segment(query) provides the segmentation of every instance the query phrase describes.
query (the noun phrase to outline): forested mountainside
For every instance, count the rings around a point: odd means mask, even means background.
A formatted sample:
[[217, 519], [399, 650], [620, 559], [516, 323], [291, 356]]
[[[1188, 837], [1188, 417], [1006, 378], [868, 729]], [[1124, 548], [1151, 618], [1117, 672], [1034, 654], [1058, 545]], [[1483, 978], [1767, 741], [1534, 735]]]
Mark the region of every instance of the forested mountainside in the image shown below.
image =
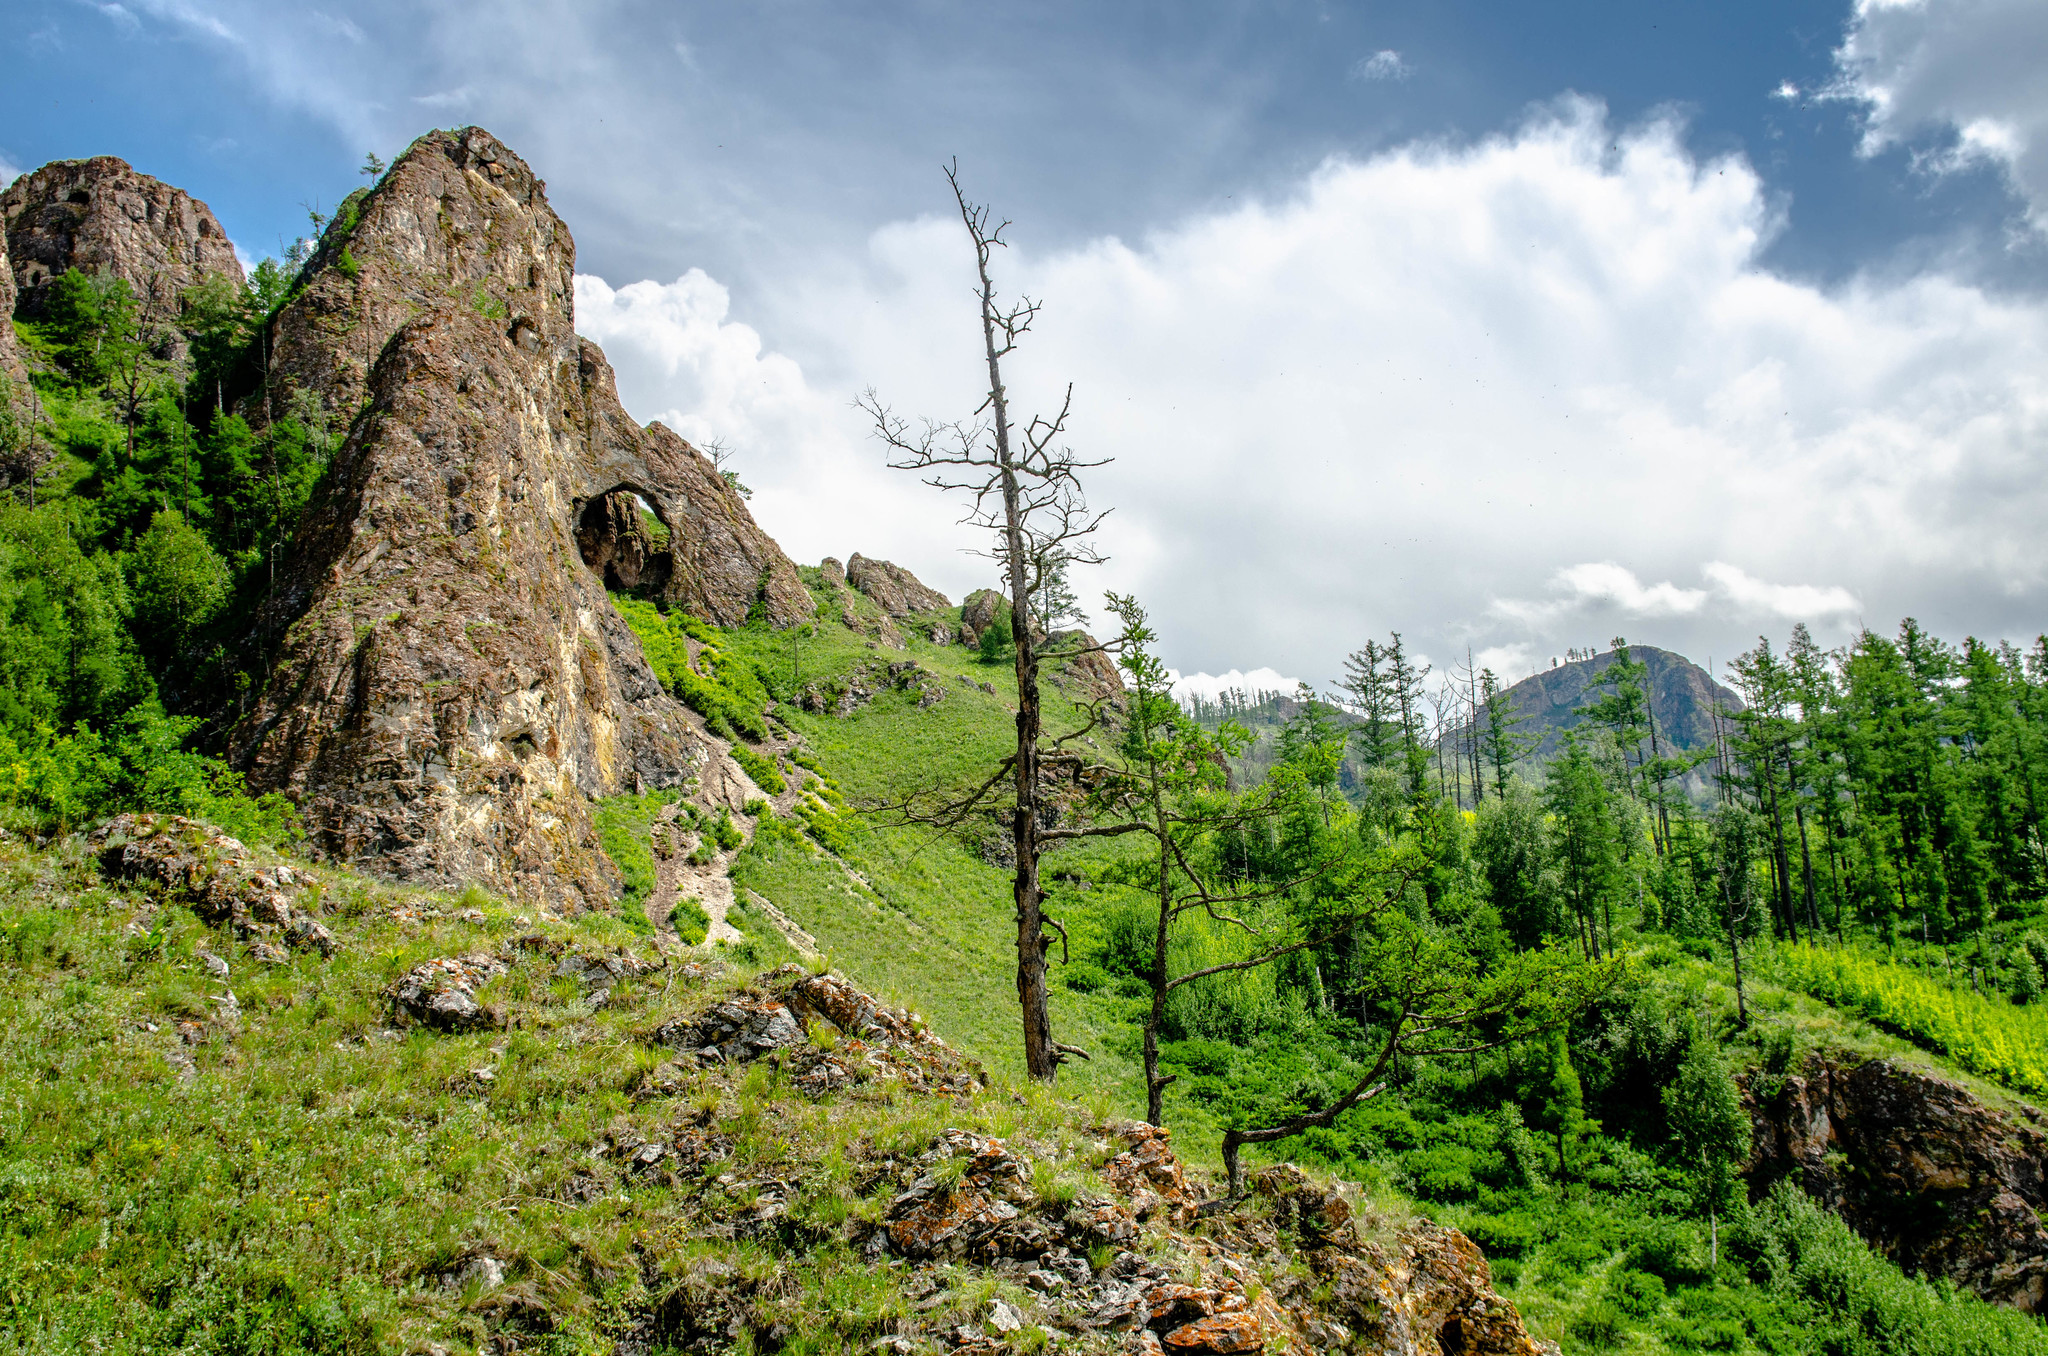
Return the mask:
[[[1354, 653], [1339, 691], [1191, 712], [1175, 704], [1140, 600], [1110, 598], [1114, 636], [1058, 629], [1087, 552], [1025, 554], [1059, 534], [1006, 537], [1010, 571], [956, 605], [886, 559], [792, 563], [710, 457], [620, 408], [603, 354], [573, 330], [573, 241], [529, 166], [481, 128], [426, 134], [292, 250], [243, 276], [205, 205], [110, 158], [45, 166], [1, 194], [14, 324], [0, 335], [0, 1033], [0, 1333], [14, 1349], [225, 1352], [1158, 1352], [2048, 1351], [2042, 1058], [2048, 647], [1938, 641], [1914, 623], [1823, 652], [1800, 629], [1729, 664], [1736, 701], [1675, 655], [1626, 645], [1508, 687], [1484, 672], [1432, 689], [1396, 636]], [[1074, 465], [1033, 452], [1018, 470], [1071, 510]], [[915, 465], [914, 426], [875, 405], [879, 429]]]
[[[1488, 784], [1489, 732], [1493, 712], [1500, 712], [1522, 766], [1545, 765], [1563, 749], [1566, 735], [1586, 723], [1586, 708], [1607, 681], [1604, 670], [1618, 658], [1642, 664], [1645, 731], [1656, 731], [1656, 754], [1696, 755], [1677, 776], [1691, 799], [1710, 802], [1715, 756], [1728, 718], [1743, 708], [1742, 697], [1685, 657], [1655, 647], [1616, 641], [1616, 649], [1574, 656], [1509, 684], [1486, 669], [1460, 665], [1438, 674], [1425, 664], [1408, 678], [1412, 719], [1421, 722], [1433, 755], [1444, 763], [1439, 776], [1463, 805]], [[1278, 732], [1296, 716], [1303, 698], [1299, 692], [1229, 690], [1212, 700], [1196, 697], [1187, 702], [1192, 716], [1213, 728], [1226, 717], [1240, 722], [1257, 737], [1241, 757], [1243, 769], [1254, 780], [1268, 770], [1276, 753]], [[1382, 669], [1408, 664], [1398, 635], [1351, 656], [1351, 675], [1325, 697], [1331, 719], [1344, 726], [1372, 725], [1385, 732], [1401, 721], [1390, 675], [1374, 689], [1358, 676], [1376, 660]], [[1363, 741], [1346, 751], [1339, 777], [1346, 788], [1362, 787], [1370, 759]], [[1367, 700], [1392, 704], [1372, 715]]]

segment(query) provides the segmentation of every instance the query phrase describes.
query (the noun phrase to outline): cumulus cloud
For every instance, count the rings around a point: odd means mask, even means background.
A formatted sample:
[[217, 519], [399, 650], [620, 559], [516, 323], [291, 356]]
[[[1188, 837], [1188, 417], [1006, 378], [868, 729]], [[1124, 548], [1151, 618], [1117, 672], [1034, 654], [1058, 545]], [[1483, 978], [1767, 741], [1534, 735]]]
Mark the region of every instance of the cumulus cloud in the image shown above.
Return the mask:
[[2048, 60], [2048, 7], [2035, 0], [1858, 0], [1848, 33], [1836, 54], [1839, 77], [1832, 93], [1866, 107], [1865, 151], [1937, 135], [1918, 157], [1923, 166], [1940, 172], [1989, 162], [2002, 168], [2028, 203], [2035, 228], [2048, 231]]
[[1557, 623], [1606, 618], [1655, 621], [1696, 616], [1713, 610], [1737, 622], [1827, 622], [1855, 615], [1860, 605], [1845, 587], [1768, 583], [1725, 561], [1708, 562], [1700, 569], [1707, 585], [1685, 588], [1668, 580], [1646, 585], [1633, 571], [1614, 561], [1580, 563], [1558, 570], [1551, 579], [1549, 597], [1541, 600], [1497, 599], [1489, 607], [1492, 614], [1533, 627], [1550, 627]]
[[[1572, 99], [1473, 144], [1421, 143], [1320, 167], [1284, 197], [1193, 217], [1141, 239], [1035, 254], [1024, 234], [1002, 260], [1004, 286], [1046, 299], [1042, 321], [1007, 373], [1019, 409], [1050, 405], [1076, 379], [1075, 450], [1117, 459], [1091, 477], [1091, 493], [1116, 509], [1102, 540], [1114, 561], [1075, 582], [1085, 598], [1107, 587], [1140, 594], [1184, 671], [1330, 673], [1367, 637], [1401, 629], [1416, 650], [1545, 655], [1586, 639], [1589, 616], [1631, 617], [1630, 638], [1703, 654], [1805, 618], [1824, 640], [1846, 638], [1864, 608], [1878, 625], [1910, 612], [1949, 633], [2032, 634], [2048, 600], [2048, 307], [1932, 275], [1821, 288], [1772, 275], [1758, 260], [1777, 223], [1761, 182], [1741, 158], [1697, 158], [1670, 120], [1616, 128], [1598, 104]], [[870, 383], [904, 413], [962, 418], [979, 402], [978, 333], [962, 284], [973, 268], [959, 224], [933, 218], [883, 229], [860, 261], [831, 259], [790, 285], [800, 303], [750, 316], [807, 359], [786, 367], [726, 315], [724, 292], [708, 279], [613, 293], [616, 326], [585, 320], [620, 364], [629, 407], [701, 430], [748, 429], [761, 520], [805, 558], [854, 549], [898, 559], [956, 595], [987, 577], [942, 498], [888, 471], [848, 405]]]

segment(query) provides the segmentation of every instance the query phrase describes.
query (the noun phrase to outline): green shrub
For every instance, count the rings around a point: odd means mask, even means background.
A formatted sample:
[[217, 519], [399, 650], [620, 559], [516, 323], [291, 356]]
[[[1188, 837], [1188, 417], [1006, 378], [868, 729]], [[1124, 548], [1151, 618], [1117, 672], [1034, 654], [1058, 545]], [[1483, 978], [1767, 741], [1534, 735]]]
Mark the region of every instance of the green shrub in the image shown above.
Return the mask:
[[717, 844], [721, 850], [730, 851], [740, 847], [746, 840], [745, 834], [732, 820], [728, 811], [721, 809], [718, 818], [709, 831], [709, 835]]
[[742, 744], [735, 744], [731, 751], [732, 757], [755, 784], [770, 795], [781, 795], [787, 787], [773, 760]]
[[708, 935], [709, 917], [700, 900], [693, 896], [684, 898], [674, 906], [669, 917], [670, 924], [681, 941], [688, 945], [700, 945]]
[[1657, 1275], [1618, 1266], [1608, 1274], [1607, 1295], [1621, 1312], [1634, 1318], [1643, 1318], [1655, 1313], [1667, 1297], [1665, 1283]]
[[982, 663], [992, 665], [1002, 663], [1009, 655], [1014, 642], [1014, 634], [1011, 616], [1007, 605], [999, 606], [992, 621], [982, 632], [978, 640], [979, 658]]
[[656, 865], [647, 838], [651, 820], [650, 797], [625, 795], [606, 798], [596, 804], [595, 821], [603, 851], [618, 869], [624, 881], [624, 891], [619, 902], [619, 915], [636, 931], [646, 934], [655, 930], [645, 911], [645, 904], [657, 885]]
[[[639, 639], [651, 668], [673, 695], [704, 717], [711, 732], [727, 740], [743, 736], [757, 743], [767, 738], [767, 727], [759, 711], [766, 704], [750, 666], [725, 659], [715, 633], [701, 621], [680, 612], [662, 613], [653, 603], [613, 593], [611, 601]], [[719, 679], [707, 678], [691, 667], [685, 636], [700, 642], [704, 659], [721, 675]], [[737, 691], [728, 678], [740, 684]]]
[[1628, 1327], [1624, 1316], [1612, 1301], [1602, 1298], [1584, 1305], [1571, 1317], [1566, 1329], [1572, 1337], [1590, 1347], [1608, 1349], [1619, 1346], [1628, 1333]]

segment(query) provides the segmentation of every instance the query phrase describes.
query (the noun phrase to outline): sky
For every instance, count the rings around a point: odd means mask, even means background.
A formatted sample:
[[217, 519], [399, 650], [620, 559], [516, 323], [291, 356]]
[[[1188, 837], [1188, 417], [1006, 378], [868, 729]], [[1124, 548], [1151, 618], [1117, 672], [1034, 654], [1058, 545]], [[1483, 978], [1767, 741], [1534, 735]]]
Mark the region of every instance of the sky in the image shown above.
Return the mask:
[[966, 419], [982, 397], [971, 253], [940, 166], [1011, 222], [997, 283], [1044, 306], [1007, 379], [1025, 412], [1074, 396], [1070, 443], [1090, 472], [1108, 564], [1076, 573], [1079, 594], [1136, 593], [1188, 687], [1330, 685], [1365, 639], [1398, 631], [1444, 673], [1470, 655], [1510, 680], [1619, 635], [1718, 663], [1803, 621], [1829, 646], [1912, 615], [1941, 635], [2028, 640], [2048, 627], [2048, 9], [2040, 0], [1298, 3], [875, 3], [733, 0], [718, 5], [511, 0], [314, 7], [255, 0], [14, 0], [0, 43], [0, 180], [55, 158], [111, 153], [208, 201], [247, 260], [278, 252], [354, 186], [366, 151], [389, 159], [430, 126], [485, 125], [533, 164], [578, 241], [578, 330], [606, 347], [629, 411], [730, 448], [760, 522], [801, 563], [855, 552], [892, 559], [953, 596], [995, 582], [957, 503], [890, 469], [854, 401], [867, 388], [907, 418]]

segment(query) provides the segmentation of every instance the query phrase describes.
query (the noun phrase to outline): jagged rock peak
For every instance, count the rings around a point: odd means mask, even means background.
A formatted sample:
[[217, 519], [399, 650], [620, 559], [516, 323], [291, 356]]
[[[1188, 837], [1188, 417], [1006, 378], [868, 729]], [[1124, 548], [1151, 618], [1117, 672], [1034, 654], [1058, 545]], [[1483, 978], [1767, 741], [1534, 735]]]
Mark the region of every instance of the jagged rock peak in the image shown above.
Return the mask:
[[571, 233], [547, 202], [544, 184], [518, 156], [481, 127], [431, 131], [416, 140], [374, 185], [345, 198], [322, 234], [301, 291], [279, 314], [272, 333], [276, 365], [291, 385], [319, 391], [331, 411], [352, 412], [362, 404], [371, 368], [393, 334], [420, 312], [456, 305], [494, 322], [528, 351], [574, 345], [573, 286], [575, 248]]
[[375, 187], [338, 211], [299, 295], [276, 320], [273, 384], [318, 392], [349, 424], [320, 500], [310, 509], [259, 632], [277, 655], [264, 690], [232, 741], [253, 786], [288, 790], [306, 814], [316, 850], [407, 880], [451, 885], [474, 880], [504, 893], [594, 903], [610, 896], [615, 875], [596, 845], [587, 798], [686, 782], [707, 755], [689, 719], [656, 679], [605, 589], [625, 587], [729, 626], [758, 611], [777, 625], [810, 618], [814, 604], [795, 569], [705, 457], [663, 425], [638, 426], [622, 408], [603, 351], [574, 334], [570, 292], [575, 247], [529, 168], [485, 131], [471, 128], [422, 136]]
[[4, 222], [11, 290], [18, 289], [21, 309], [33, 315], [39, 308], [41, 291], [56, 277], [74, 268], [104, 269], [125, 280], [138, 296], [156, 295], [165, 306], [175, 307], [178, 293], [212, 273], [225, 273], [239, 284], [244, 274], [220, 223], [206, 204], [180, 189], [138, 172], [117, 157], [103, 156], [88, 159], [55, 161], [19, 178], [0, 195], [0, 222]]
[[951, 607], [950, 601], [942, 594], [925, 586], [909, 571], [888, 561], [867, 558], [855, 552], [845, 566], [845, 580], [868, 597], [889, 617], [898, 618]]

